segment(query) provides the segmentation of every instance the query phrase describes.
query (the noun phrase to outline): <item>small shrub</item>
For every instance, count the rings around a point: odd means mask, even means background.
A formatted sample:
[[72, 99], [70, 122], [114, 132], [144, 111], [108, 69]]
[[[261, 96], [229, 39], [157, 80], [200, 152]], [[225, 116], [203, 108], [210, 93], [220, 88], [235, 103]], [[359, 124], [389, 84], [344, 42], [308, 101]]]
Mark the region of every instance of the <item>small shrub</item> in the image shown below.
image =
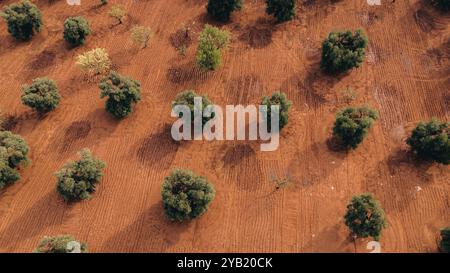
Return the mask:
[[176, 220], [180, 221], [193, 219], [198, 217], [207, 211], [209, 205], [215, 196], [215, 191], [212, 184], [207, 181], [206, 178], [195, 175], [194, 173], [188, 170], [175, 169], [169, 176], [165, 178], [162, 187], [162, 199], [165, 212], [168, 218], [172, 220]]
[[55, 174], [57, 178], [57, 192], [67, 201], [75, 201], [88, 199], [95, 190], [96, 185], [103, 176], [102, 170], [106, 167], [104, 162], [94, 157], [88, 149], [84, 149], [79, 154], [81, 159], [77, 161], [71, 161], [64, 165], [62, 169]]
[[350, 230], [351, 234], [359, 238], [363, 238], [372, 237], [378, 241], [381, 235], [382, 229], [384, 229], [386, 226], [385, 214], [378, 201], [370, 194], [365, 194], [353, 197], [350, 204], [347, 207], [347, 211], [345, 217], [345, 223]]
[[121, 6], [119, 5], [115, 5], [113, 6], [112, 6], [108, 14], [110, 16], [117, 20], [119, 24], [122, 24], [123, 22], [123, 20], [127, 14], [126, 10]]
[[219, 49], [225, 49], [228, 45], [230, 41], [230, 32], [229, 32], [225, 30], [221, 30], [218, 28], [207, 24], [204, 28], [200, 34], [199, 39], [199, 43], [202, 44], [210, 44], [216, 48]]
[[101, 5], [105, 5], [108, 4], [108, 0], [100, 0], [101, 4]]
[[446, 227], [448, 228], [441, 229], [440, 236], [441, 234], [441, 240], [439, 244], [440, 251], [444, 253], [450, 253], [450, 227]]
[[351, 88], [346, 88], [340, 91], [342, 98], [342, 99], [345, 103], [349, 103], [357, 99], [357, 94], [355, 90]]
[[275, 188], [274, 192], [287, 187], [291, 185], [293, 181], [289, 176], [280, 177], [276, 176], [277, 177], [272, 177], [271, 182], [273, 182], [275, 184]]
[[0, 131], [6, 130], [4, 131], [10, 131], [14, 128], [18, 121], [18, 118], [11, 114], [7, 114], [0, 109]]
[[219, 49], [215, 47], [210, 44], [200, 44], [196, 55], [197, 63], [201, 69], [205, 71], [209, 71], [218, 69], [221, 65], [222, 62], [221, 53]]
[[152, 35], [151, 29], [147, 27], [143, 26], [134, 26], [131, 30], [131, 37], [132, 41], [138, 45], [142, 48], [146, 48], [148, 45], [148, 43]]
[[35, 34], [41, 31], [42, 23], [42, 18], [40, 10], [34, 4], [27, 0], [25, 0], [20, 2], [11, 4], [11, 5], [5, 7], [4, 11], [0, 14], [4, 19], [8, 26], [8, 32], [16, 39], [25, 41], [30, 39]]
[[242, 0], [209, 0], [207, 6], [207, 12], [213, 19], [218, 21], [221, 22], [228, 22], [230, 19], [231, 13], [235, 11], [241, 10], [243, 5]]
[[186, 53], [187, 49], [185, 45], [180, 45], [182, 46], [178, 47], [177, 52], [178, 52], [180, 56], [185, 57], [186, 55]]
[[8, 131], [0, 131], [0, 189], [19, 180], [20, 176], [17, 170], [18, 167], [27, 165], [29, 161], [28, 156], [29, 149], [27, 143], [18, 135], [16, 135]]
[[0, 146], [0, 189], [2, 189], [6, 186], [15, 182], [20, 179], [20, 176], [17, 170], [9, 165], [8, 160], [7, 149], [4, 147]]
[[102, 74], [109, 71], [111, 66], [111, 61], [109, 58], [108, 54], [104, 48], [96, 48], [78, 56], [77, 55], [76, 63], [83, 71], [97, 75]]
[[285, 93], [280, 92], [276, 92], [271, 96], [267, 96], [263, 97], [261, 104], [267, 106], [267, 113], [263, 113], [264, 122], [267, 122], [267, 128], [269, 133], [272, 130], [271, 125], [271, 105], [279, 105], [279, 131], [286, 126], [288, 122], [288, 114], [289, 110], [293, 103], [287, 99]]
[[450, 123], [439, 122], [438, 120], [434, 119], [427, 123], [419, 123], [417, 127], [413, 131], [411, 135], [407, 140], [407, 144], [411, 147], [413, 151], [421, 157], [426, 159], [430, 159], [442, 164], [448, 165], [450, 162]]
[[368, 41], [368, 40], [362, 30], [357, 30], [354, 35], [351, 31], [341, 32], [331, 32], [326, 40], [322, 43], [322, 53], [321, 68], [330, 73], [339, 73], [347, 71], [353, 68], [358, 67], [363, 63], [365, 56], [365, 51]]
[[40, 241], [38, 246], [34, 252], [37, 253], [87, 253], [88, 251], [86, 244], [75, 240], [71, 235], [58, 235], [60, 236], [50, 237], [46, 236]]
[[16, 167], [27, 165], [29, 161], [28, 156], [29, 148], [27, 144], [24, 139], [20, 136], [12, 133], [8, 131], [0, 131], [0, 147], [6, 148], [6, 157], [8, 164], [11, 168], [18, 168]]
[[108, 97], [106, 104], [106, 110], [118, 118], [122, 118], [128, 116], [132, 111], [132, 104], [137, 103], [140, 99], [140, 92], [141, 88], [139, 82], [130, 78], [122, 76], [116, 72], [112, 72], [100, 82], [99, 86], [101, 90], [101, 98]]
[[225, 48], [228, 46], [230, 38], [230, 33], [227, 31], [223, 31], [215, 27], [208, 25], [206, 25], [200, 35], [199, 42], [199, 46], [197, 52], [197, 62], [201, 69], [205, 71], [216, 70], [221, 64], [221, 54], [220, 50]]
[[450, 9], [450, 0], [430, 0], [431, 4], [435, 6], [439, 9], [443, 11], [449, 11]]
[[359, 108], [346, 108], [338, 112], [334, 126], [333, 131], [333, 135], [340, 140], [345, 147], [350, 147], [354, 149], [363, 141], [372, 125], [374, 121], [378, 120], [378, 113], [377, 111], [367, 107], [361, 107]]
[[76, 16], [78, 17], [71, 17], [67, 19], [64, 23], [64, 39], [69, 43], [74, 46], [77, 46], [85, 43], [86, 37], [91, 34], [91, 29], [90, 29], [88, 21], [84, 18], [80, 16]]
[[44, 77], [45, 78], [40, 78], [34, 79], [31, 85], [24, 85], [22, 89], [22, 95], [21, 97], [23, 104], [32, 108], [41, 113], [45, 113], [53, 110], [59, 105], [60, 97], [56, 83], [54, 81]]
[[292, 20], [294, 17], [296, 13], [296, 0], [266, 0], [266, 5], [267, 3], [266, 10], [267, 14], [272, 15], [276, 18], [278, 22], [282, 22]]
[[[202, 99], [202, 110], [201, 108], [202, 113], [207, 106], [212, 105], [212, 103], [207, 96], [203, 95], [199, 95], [194, 92], [196, 91], [190, 90], [185, 90], [177, 95], [175, 99], [172, 104], [172, 107], [175, 107], [177, 105], [184, 105], [188, 106], [191, 111], [191, 121], [194, 122], [194, 109], [195, 111], [194, 98], [197, 97], [201, 97]], [[205, 125], [207, 122], [215, 117], [215, 113], [213, 112], [210, 117], [202, 117], [202, 125]], [[182, 118], [182, 114], [181, 112], [179, 118]]]

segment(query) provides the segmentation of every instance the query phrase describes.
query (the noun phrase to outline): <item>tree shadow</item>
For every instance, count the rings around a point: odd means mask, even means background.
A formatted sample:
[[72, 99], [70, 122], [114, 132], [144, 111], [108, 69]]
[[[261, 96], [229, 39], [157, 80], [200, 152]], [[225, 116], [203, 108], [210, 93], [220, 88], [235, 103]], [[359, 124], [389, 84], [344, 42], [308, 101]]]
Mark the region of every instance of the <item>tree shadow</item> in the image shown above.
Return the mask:
[[185, 84], [189, 82], [193, 82], [194, 84], [198, 84], [204, 82], [211, 76], [213, 71], [208, 72], [204, 71], [193, 61], [189, 61], [188, 63], [182, 64], [175, 66], [170, 67], [167, 71], [166, 76], [169, 82], [173, 84], [180, 85]]
[[261, 164], [257, 158], [254, 148], [247, 143], [245, 144], [240, 143], [232, 146], [224, 144], [221, 149], [225, 149], [222, 160], [224, 170], [223, 173], [228, 176], [227, 180], [235, 182], [237, 187], [245, 191], [257, 191], [263, 187], [262, 170]]
[[174, 159], [180, 145], [180, 143], [172, 139], [171, 132], [171, 124], [164, 124], [162, 128], [156, 132], [144, 138], [142, 142], [139, 145], [136, 155], [140, 162], [146, 165], [153, 166], [157, 164], [159, 168], [165, 169], [169, 168]]
[[169, 40], [171, 44], [175, 49], [179, 49], [183, 47], [186, 49], [190, 47], [192, 44], [194, 39], [193, 38], [193, 34], [190, 28], [186, 27], [185, 29], [181, 28], [179, 29], [174, 33], [169, 36]]
[[82, 120], [78, 121], [74, 121], [66, 128], [64, 138], [65, 142], [72, 142], [76, 140], [82, 139], [88, 136], [90, 131], [91, 131], [91, 123], [87, 120]]
[[19, 134], [23, 134], [26, 132], [30, 132], [34, 131], [39, 124], [39, 122], [45, 119], [50, 113], [40, 113], [33, 110], [29, 110], [18, 115], [11, 115], [7, 116], [6, 124], [5, 129]]
[[335, 152], [346, 152], [350, 151], [350, 148], [344, 145], [344, 143], [338, 138], [334, 136], [332, 136], [327, 139], [326, 144], [329, 150]]
[[342, 166], [347, 155], [343, 153], [330, 153], [325, 143], [318, 142], [313, 144], [301, 151], [297, 151], [294, 157], [296, 159], [289, 162], [288, 168], [288, 172], [295, 183], [295, 188], [308, 188], [316, 185], [325, 180]]
[[305, 14], [312, 14], [312, 17], [307, 18], [308, 24], [314, 23], [318, 21], [319, 20], [323, 20], [331, 13], [336, 9], [335, 4], [336, 4], [343, 1], [344, 0], [304, 0], [302, 4], [300, 5], [300, 9], [304, 10], [313, 11], [313, 13], [309, 12]]
[[16, 51], [21, 52], [25, 51], [23, 49], [27, 47], [31, 44], [31, 40], [29, 41], [22, 41], [14, 39], [9, 33], [5, 33], [7, 34], [0, 36], [0, 42], [1, 40], [0, 47], [0, 56], [1, 56], [7, 53], [11, 54], [11, 51]]
[[444, 18], [447, 14], [435, 7], [430, 3], [431, 1], [422, 0], [417, 3], [417, 9], [413, 13], [413, 17], [415, 22], [422, 32], [429, 33], [433, 31], [440, 31], [445, 30], [448, 24], [446, 18]]
[[67, 209], [70, 209], [70, 205], [68, 205], [57, 195], [56, 191], [51, 191], [43, 196], [25, 211], [21, 212], [19, 217], [12, 222], [8, 224], [7, 228], [0, 234], [0, 245], [13, 246], [18, 243], [33, 237], [41, 233], [45, 229], [59, 224], [63, 221], [64, 215]]
[[171, 222], [164, 214], [163, 204], [159, 202], [150, 207], [150, 208], [137, 217], [133, 223], [111, 237], [102, 245], [102, 249], [104, 249], [108, 252], [164, 252], [166, 248], [170, 247], [178, 242], [180, 238], [180, 234], [186, 231], [194, 223], [186, 221], [187, 222]]
[[268, 19], [264, 17], [261, 17], [252, 24], [248, 25], [244, 28], [242, 33], [239, 37], [239, 40], [254, 49], [260, 49], [264, 48], [268, 46], [272, 43], [273, 36], [273, 32], [276, 30], [276, 26]]
[[28, 65], [30, 69], [35, 70], [44, 69], [54, 64], [55, 62], [56, 57], [56, 53], [53, 51], [48, 49], [44, 49], [43, 51], [36, 56], [36, 58], [31, 61]]
[[319, 63], [314, 63], [308, 70], [305, 77], [302, 78], [296, 74], [290, 77], [282, 83], [281, 90], [285, 90], [296, 105], [306, 105], [308, 108], [317, 109], [329, 103], [331, 99], [329, 99], [330, 95], [334, 97], [334, 93], [330, 92], [338, 82], [342, 80], [348, 74], [330, 75], [321, 71]]
[[380, 162], [374, 170], [367, 177], [365, 181], [365, 188], [376, 196], [385, 196], [388, 191], [389, 200], [383, 200], [383, 207], [388, 212], [401, 212], [407, 209], [413, 201], [417, 199], [420, 191], [445, 178], [445, 168], [431, 162], [420, 159], [415, 154], [408, 150], [398, 149], [389, 155], [385, 160]]
[[425, 0], [420, 0], [415, 4], [417, 5], [419, 10], [422, 9], [426, 9], [430, 12], [433, 13], [438, 14], [445, 17], [449, 15], [448, 12], [440, 9], [431, 2], [433, 1]]
[[14, 131], [15, 129], [19, 122], [19, 121], [18, 117], [12, 114], [8, 114], [3, 117], [3, 119], [0, 125], [0, 129], [7, 131], [15, 132]]
[[57, 143], [57, 152], [59, 157], [64, 157], [68, 153], [73, 153], [87, 147], [91, 147], [100, 142], [105, 140], [109, 136], [114, 133], [120, 121], [113, 117], [103, 109], [98, 108], [81, 119], [73, 122], [63, 130], [62, 129], [60, 134], [56, 134], [52, 143]]
[[37, 44], [44, 47], [39, 53], [35, 54], [29, 56], [29, 61], [25, 63], [24, 70], [19, 76], [23, 78], [25, 81], [29, 81], [37, 77], [42, 77], [47, 75], [50, 71], [59, 62], [64, 62], [65, 60], [73, 58], [76, 53], [75, 48], [78, 48], [78, 46], [74, 46], [70, 44], [63, 39], [59, 39], [45, 48], [45, 44], [40, 45], [38, 42]]

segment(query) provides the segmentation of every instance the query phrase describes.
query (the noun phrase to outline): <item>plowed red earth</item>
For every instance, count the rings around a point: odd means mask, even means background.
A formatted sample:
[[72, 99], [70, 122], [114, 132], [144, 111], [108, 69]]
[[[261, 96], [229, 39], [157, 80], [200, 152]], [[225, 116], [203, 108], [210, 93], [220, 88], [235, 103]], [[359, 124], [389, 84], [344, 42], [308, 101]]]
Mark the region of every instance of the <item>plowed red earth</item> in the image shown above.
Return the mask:
[[[246, 0], [244, 10], [234, 14], [231, 23], [221, 26], [232, 33], [233, 38], [230, 48], [224, 52], [223, 67], [216, 72], [205, 74], [194, 67], [197, 35], [203, 24], [209, 22], [205, 15], [206, 1], [183, 0], [112, 1], [106, 6], [98, 6], [98, 0], [81, 0], [81, 6], [68, 6], [65, 1], [42, 1], [34, 1], [43, 12], [44, 30], [28, 42], [17, 43], [8, 35], [4, 21], [0, 25], [0, 107], [16, 118], [11, 130], [23, 136], [30, 145], [32, 164], [21, 170], [22, 180], [0, 192], [0, 252], [31, 252], [44, 235], [70, 234], [88, 243], [91, 252], [368, 252], [365, 239], [354, 245], [343, 222], [346, 205], [353, 195], [371, 191], [386, 210], [389, 225], [381, 237], [381, 252], [435, 252], [439, 228], [450, 225], [450, 175], [448, 167], [416, 161], [409, 153], [404, 141], [416, 122], [434, 117], [449, 121], [450, 88], [450, 16], [439, 13], [422, 1], [382, 1], [382, 6], [370, 6], [363, 0], [337, 1], [319, 0], [299, 1], [297, 19], [277, 26], [265, 12], [264, 1]], [[179, 143], [172, 141], [170, 134], [170, 105], [176, 94], [187, 88], [207, 95], [217, 104], [257, 104], [263, 96], [278, 90], [284, 91], [293, 102], [289, 123], [282, 133], [279, 150], [273, 152], [261, 152], [257, 142], [227, 141], [198, 141]], [[105, 112], [96, 81], [87, 81], [75, 64], [76, 55], [96, 47], [106, 47], [118, 72], [139, 80], [142, 85], [142, 99], [131, 116], [119, 122]], [[188, 223], [172, 223], [164, 218], [160, 194], [163, 178], [175, 167], [188, 168], [208, 178], [215, 186], [217, 195], [208, 212], [199, 219]], [[108, 164], [104, 178], [91, 200], [68, 205], [56, 194], [54, 173], [83, 147], [88, 147]], [[362, 67], [340, 77], [324, 76], [319, 69], [321, 42], [331, 30], [364, 28], [370, 40], [367, 58]], [[378, 109], [381, 117], [358, 150], [348, 152], [334, 151], [327, 146], [336, 111], [345, 106], [367, 104]], [[47, 76], [57, 81], [63, 99], [58, 109], [44, 117], [38, 117], [20, 102], [20, 86], [39, 76]], [[69, 50], [62, 37], [64, 19], [77, 15], [86, 16], [94, 30], [85, 46]], [[155, 32], [148, 48], [139, 51], [129, 38], [129, 29], [136, 24], [149, 26]], [[190, 26], [196, 33], [185, 57], [180, 56], [173, 46], [173, 36], [184, 25]], [[124, 24], [116, 26], [107, 13], [110, 5], [121, 2], [129, 12]], [[293, 182], [291, 186], [273, 193], [274, 185], [270, 179], [274, 176], [291, 176]], [[355, 101], [344, 103], [341, 90], [352, 87], [358, 93]]]

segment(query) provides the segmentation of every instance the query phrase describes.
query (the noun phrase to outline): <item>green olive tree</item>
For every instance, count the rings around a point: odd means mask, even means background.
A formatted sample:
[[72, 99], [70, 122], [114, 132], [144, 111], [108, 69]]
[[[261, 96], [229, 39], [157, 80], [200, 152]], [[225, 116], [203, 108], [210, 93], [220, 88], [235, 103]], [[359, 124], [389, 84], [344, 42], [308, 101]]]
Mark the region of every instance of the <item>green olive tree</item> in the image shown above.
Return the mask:
[[177, 169], [172, 171], [170, 175], [164, 179], [161, 192], [165, 213], [169, 219], [181, 221], [194, 219], [200, 216], [207, 211], [210, 204], [215, 196], [215, 191], [213, 186], [206, 178], [195, 175], [192, 171]]

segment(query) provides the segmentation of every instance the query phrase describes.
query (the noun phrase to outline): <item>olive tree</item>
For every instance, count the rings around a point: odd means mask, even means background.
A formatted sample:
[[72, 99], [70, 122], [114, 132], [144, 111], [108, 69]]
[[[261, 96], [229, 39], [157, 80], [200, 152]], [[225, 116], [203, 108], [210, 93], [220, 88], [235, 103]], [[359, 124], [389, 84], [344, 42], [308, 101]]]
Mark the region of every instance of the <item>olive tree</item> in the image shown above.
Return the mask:
[[204, 44], [199, 44], [199, 45], [196, 56], [197, 62], [200, 68], [204, 71], [208, 71], [215, 70], [221, 66], [222, 60], [221, 53], [219, 49], [211, 45], [212, 44], [202, 43]]
[[42, 18], [40, 10], [34, 4], [27, 0], [23, 0], [23, 1], [15, 3], [5, 7], [4, 11], [0, 14], [2, 18], [3, 17], [7, 24], [8, 28], [8, 32], [16, 39], [25, 41], [31, 39], [32, 36], [41, 31], [42, 25]]
[[22, 95], [21, 97], [23, 104], [32, 108], [41, 113], [46, 113], [55, 109], [59, 104], [61, 98], [58, 92], [56, 82], [45, 77], [43, 78], [38, 78], [33, 80], [31, 85], [24, 85], [22, 88]]
[[272, 116], [271, 106], [275, 106], [275, 105], [279, 106], [279, 131], [287, 125], [289, 116], [288, 115], [289, 110], [292, 106], [292, 102], [288, 100], [285, 93], [280, 92], [276, 92], [271, 96], [267, 96], [263, 97], [261, 104], [262, 106], [266, 106], [266, 108], [263, 112], [263, 118], [264, 122], [267, 122], [267, 128], [268, 132], [272, 131], [271, 122], [271, 114]]
[[243, 4], [242, 0], [208, 0], [207, 8], [207, 12], [213, 19], [218, 21], [221, 22], [228, 22], [230, 19], [231, 13], [235, 11], [241, 10]]
[[267, 3], [266, 10], [267, 14], [272, 15], [276, 18], [278, 22], [283, 22], [288, 21], [293, 19], [296, 13], [296, 0], [266, 0], [266, 5]]
[[365, 56], [365, 52], [368, 41], [367, 37], [362, 30], [357, 30], [354, 34], [350, 31], [340, 32], [331, 32], [326, 40], [325, 39], [322, 45], [322, 53], [321, 68], [327, 72], [332, 73], [339, 73], [347, 71], [353, 68], [358, 67], [363, 63]]
[[88, 251], [86, 243], [80, 242], [76, 240], [73, 236], [69, 235], [59, 235], [57, 236], [46, 236], [42, 238], [37, 247], [34, 251], [36, 253], [87, 253]]
[[387, 226], [384, 211], [377, 200], [370, 194], [362, 194], [364, 195], [354, 196], [351, 201], [347, 206], [347, 211], [344, 217], [345, 223], [349, 229], [352, 235], [358, 238], [362, 238], [373, 237], [377, 242], [380, 238], [382, 230]]
[[77, 46], [85, 43], [86, 37], [91, 34], [91, 30], [88, 22], [84, 17], [78, 16], [76, 17], [71, 17], [67, 19], [64, 23], [64, 39], [69, 43], [74, 46]]
[[[203, 113], [203, 112], [207, 106], [212, 105], [212, 103], [206, 95], [201, 95], [197, 94], [194, 90], [185, 90], [180, 93], [176, 96], [175, 101], [172, 102], [172, 107], [174, 107], [178, 105], [184, 105], [188, 107], [190, 109], [191, 113], [191, 121], [194, 122], [194, 113], [195, 109], [194, 98], [198, 97], [202, 98], [202, 103], [200, 111]], [[215, 113], [213, 111], [210, 116], [211, 117], [207, 117], [202, 115], [202, 126], [204, 126], [207, 122], [215, 117]], [[181, 113], [180, 113], [178, 118], [182, 118], [183, 114]]]
[[123, 23], [123, 20], [127, 14], [127, 13], [123, 6], [119, 5], [113, 5], [108, 13], [109, 16], [117, 20], [119, 25]]
[[142, 48], [146, 48], [148, 45], [148, 43], [152, 35], [151, 29], [149, 27], [143, 26], [134, 26], [131, 30], [131, 37], [132, 41], [138, 45]]
[[67, 201], [76, 201], [88, 199], [95, 190], [96, 184], [98, 184], [103, 176], [102, 170], [106, 167], [105, 163], [99, 159], [95, 158], [87, 148], [79, 152], [80, 160], [75, 161], [71, 161], [64, 165], [62, 169], [55, 174], [57, 181], [57, 192]]
[[164, 209], [168, 219], [181, 221], [194, 219], [200, 216], [207, 211], [209, 206], [215, 195], [215, 191], [213, 186], [206, 178], [195, 175], [192, 171], [177, 169], [172, 171], [170, 175], [165, 178], [163, 183], [161, 192]]
[[378, 118], [378, 112], [375, 110], [368, 107], [350, 108], [346, 108], [338, 112], [335, 123], [333, 129], [333, 136], [340, 140], [345, 147], [349, 147], [355, 149], [363, 141], [372, 125]]
[[439, 245], [440, 251], [446, 253], [450, 253], [450, 227], [446, 227], [448, 228], [444, 228], [440, 230], [441, 239]]
[[28, 156], [29, 148], [27, 144], [23, 138], [8, 131], [0, 131], [0, 189], [19, 180], [20, 176], [17, 170], [17, 168], [22, 166], [26, 166], [29, 162]]
[[436, 119], [432, 119], [432, 120], [426, 123], [421, 122], [413, 131], [411, 135], [407, 140], [407, 143], [416, 154], [426, 159], [430, 159], [442, 164], [448, 165], [450, 162], [450, 123], [441, 122]]
[[29, 161], [28, 156], [29, 148], [27, 144], [24, 139], [20, 136], [12, 133], [8, 131], [0, 131], [0, 147], [6, 148], [6, 158], [10, 167], [14, 168], [28, 164]]
[[199, 44], [196, 57], [197, 58], [197, 62], [201, 69], [205, 71], [216, 70], [221, 64], [221, 50], [227, 47], [229, 43], [230, 39], [230, 34], [228, 31], [220, 30], [219, 28], [208, 25], [206, 25], [200, 35], [199, 40]]
[[210, 44], [216, 48], [220, 49], [224, 49], [229, 45], [230, 39], [230, 35], [231, 35], [229, 31], [219, 29], [219, 28], [206, 24], [199, 37], [199, 43], [205, 43]]
[[97, 75], [102, 74], [110, 70], [112, 64], [106, 49], [102, 48], [96, 48], [79, 55], [76, 59], [76, 65], [80, 67], [83, 71]]
[[100, 82], [99, 87], [101, 90], [100, 98], [108, 97], [106, 104], [106, 110], [117, 118], [123, 118], [129, 115], [132, 111], [132, 107], [133, 103], [137, 103], [141, 99], [140, 95], [141, 87], [139, 82], [135, 80], [128, 77], [123, 76], [113, 71]]
[[6, 186], [15, 182], [20, 179], [20, 176], [17, 170], [9, 165], [8, 160], [8, 152], [6, 148], [1, 146], [0, 147], [0, 189], [4, 188]]

